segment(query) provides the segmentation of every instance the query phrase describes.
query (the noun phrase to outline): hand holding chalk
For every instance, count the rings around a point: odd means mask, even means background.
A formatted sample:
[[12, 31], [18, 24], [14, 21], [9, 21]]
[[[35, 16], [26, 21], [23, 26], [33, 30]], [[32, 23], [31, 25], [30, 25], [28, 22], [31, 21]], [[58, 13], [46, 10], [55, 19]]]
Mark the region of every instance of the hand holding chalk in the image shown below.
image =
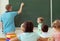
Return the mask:
[[21, 4], [22, 8], [24, 5], [23, 1]]
[[19, 15], [22, 11], [24, 4], [23, 2], [22, 2], [20, 7], [18, 11], [18, 13]]

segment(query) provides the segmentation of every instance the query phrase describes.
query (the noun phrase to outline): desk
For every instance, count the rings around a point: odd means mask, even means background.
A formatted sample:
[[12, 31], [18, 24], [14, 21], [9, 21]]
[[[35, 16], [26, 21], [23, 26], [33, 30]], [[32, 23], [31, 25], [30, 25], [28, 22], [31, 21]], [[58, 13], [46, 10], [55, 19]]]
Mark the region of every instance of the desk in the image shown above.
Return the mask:
[[4, 38], [0, 38], [0, 41], [6, 41], [6, 39]]

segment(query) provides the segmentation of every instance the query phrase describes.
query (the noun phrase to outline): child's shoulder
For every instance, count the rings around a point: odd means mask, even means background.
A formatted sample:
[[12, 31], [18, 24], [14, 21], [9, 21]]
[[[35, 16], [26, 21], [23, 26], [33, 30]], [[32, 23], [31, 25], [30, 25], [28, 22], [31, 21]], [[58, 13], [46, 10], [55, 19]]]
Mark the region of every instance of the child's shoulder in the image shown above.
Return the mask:
[[55, 37], [59, 37], [60, 36], [60, 32], [56, 32], [51, 36]]
[[51, 36], [50, 35], [47, 31], [47, 33], [43, 33], [39, 35], [43, 38], [47, 38]]

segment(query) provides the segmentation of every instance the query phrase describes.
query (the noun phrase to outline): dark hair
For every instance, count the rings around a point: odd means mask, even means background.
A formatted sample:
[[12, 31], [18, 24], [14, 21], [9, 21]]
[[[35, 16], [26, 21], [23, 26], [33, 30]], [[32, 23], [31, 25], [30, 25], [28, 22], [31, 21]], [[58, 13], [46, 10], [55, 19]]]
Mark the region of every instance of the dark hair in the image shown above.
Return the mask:
[[31, 21], [26, 21], [25, 23], [24, 21], [24, 25], [25, 31], [23, 32], [33, 32], [34, 25], [33, 24]]
[[44, 32], [48, 32], [48, 25], [43, 25], [42, 28], [43, 33]]
[[5, 7], [7, 11], [11, 8], [12, 5], [11, 4], [7, 4], [9, 5], [5, 5], [7, 6]]

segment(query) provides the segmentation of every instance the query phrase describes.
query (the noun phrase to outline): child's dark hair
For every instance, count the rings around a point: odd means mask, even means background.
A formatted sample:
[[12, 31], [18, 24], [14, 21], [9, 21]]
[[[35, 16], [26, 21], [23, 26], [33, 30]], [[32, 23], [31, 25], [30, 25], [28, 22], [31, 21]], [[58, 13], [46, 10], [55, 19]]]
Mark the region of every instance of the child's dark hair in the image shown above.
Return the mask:
[[42, 28], [43, 33], [44, 32], [48, 32], [48, 25], [43, 25]]
[[25, 30], [24, 32], [33, 32], [34, 25], [33, 24], [31, 21], [28, 21], [24, 22], [24, 24], [25, 28], [24, 26]]

